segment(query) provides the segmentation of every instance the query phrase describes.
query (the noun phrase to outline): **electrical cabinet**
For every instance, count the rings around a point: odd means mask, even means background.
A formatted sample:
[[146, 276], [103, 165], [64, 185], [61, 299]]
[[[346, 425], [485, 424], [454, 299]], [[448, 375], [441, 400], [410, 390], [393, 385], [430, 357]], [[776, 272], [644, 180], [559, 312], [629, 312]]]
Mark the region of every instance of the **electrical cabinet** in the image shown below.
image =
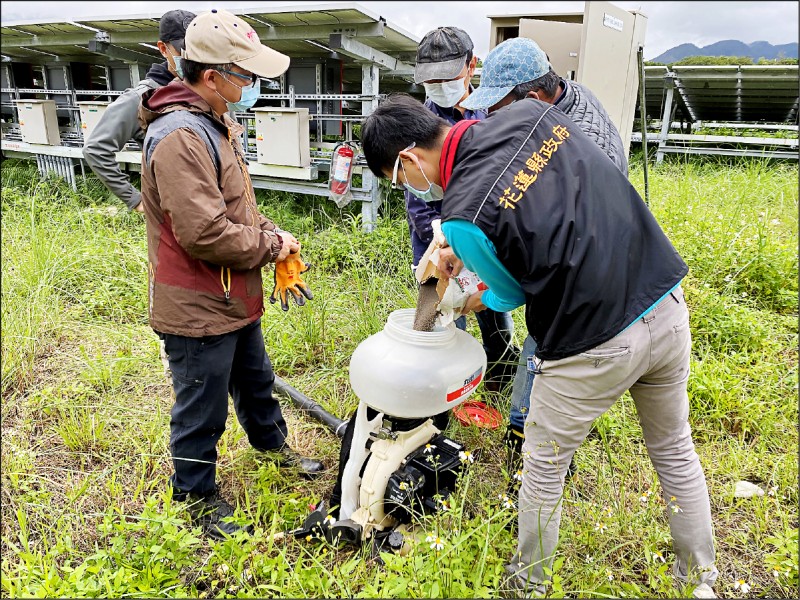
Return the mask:
[[307, 167], [311, 165], [310, 154], [310, 117], [308, 108], [261, 107], [252, 109], [255, 115], [255, 122], [257, 162], [262, 164], [279, 165], [298, 167]]
[[17, 108], [21, 135], [24, 142], [35, 144], [60, 145], [60, 138], [57, 115], [56, 103], [52, 100], [17, 100]]
[[601, 102], [620, 134], [626, 154], [629, 148], [639, 82], [637, 53], [640, 46], [644, 45], [647, 17], [639, 11], [627, 11], [608, 2], [594, 1], [585, 3], [585, 12], [579, 13], [509, 15], [489, 16], [492, 22], [490, 44], [491, 48], [511, 37], [522, 37], [533, 39], [548, 56], [553, 70], [563, 78], [573, 80], [591, 90]]
[[79, 107], [81, 122], [80, 127], [85, 140], [88, 138], [102, 117], [110, 102], [87, 101], [77, 103]]

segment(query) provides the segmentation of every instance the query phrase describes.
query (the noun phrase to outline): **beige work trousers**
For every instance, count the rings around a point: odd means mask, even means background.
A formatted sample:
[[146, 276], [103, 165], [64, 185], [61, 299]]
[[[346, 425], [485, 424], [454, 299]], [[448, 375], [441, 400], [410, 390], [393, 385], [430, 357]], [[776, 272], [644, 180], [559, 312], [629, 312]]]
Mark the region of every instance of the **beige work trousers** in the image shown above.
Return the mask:
[[676, 559], [673, 572], [681, 582], [714, 584], [717, 574], [709, 498], [704, 474], [693, 444], [688, 420], [689, 402], [687, 391], [691, 344], [688, 313], [682, 289], [678, 287], [647, 314], [614, 338], [586, 352], [560, 360], [542, 361], [532, 389], [530, 411], [525, 425], [524, 471], [519, 500], [519, 549], [506, 569], [520, 579], [514, 583], [522, 590], [544, 592], [545, 567], [551, 567], [558, 539], [565, 474], [574, 452], [588, 434], [594, 420], [607, 411], [626, 390], [630, 390], [643, 432], [648, 454], [659, 477], [666, 506]]

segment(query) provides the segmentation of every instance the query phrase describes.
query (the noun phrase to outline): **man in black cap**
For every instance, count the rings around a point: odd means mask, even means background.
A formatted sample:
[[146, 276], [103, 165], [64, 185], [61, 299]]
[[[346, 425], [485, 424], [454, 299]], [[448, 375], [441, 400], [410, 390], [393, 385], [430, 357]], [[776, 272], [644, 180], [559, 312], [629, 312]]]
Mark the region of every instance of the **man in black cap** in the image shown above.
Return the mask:
[[147, 74], [146, 78], [120, 96], [108, 107], [90, 136], [85, 140], [83, 152], [84, 158], [95, 174], [109, 190], [124, 202], [132, 210], [142, 212], [140, 201], [140, 193], [130, 182], [129, 177], [122, 172], [115, 156], [117, 152], [121, 151], [129, 140], [133, 139], [141, 145], [145, 136], [139, 125], [137, 115], [142, 95], [148, 90], [157, 88], [167, 84], [179, 74], [175, 64], [180, 62], [180, 53], [183, 48], [186, 29], [196, 14], [183, 10], [173, 10], [164, 14], [159, 22], [159, 39], [156, 44], [166, 62], [153, 64]]
[[[458, 27], [440, 27], [426, 34], [418, 46], [415, 68], [415, 84], [423, 83], [427, 96], [425, 106], [432, 112], [452, 125], [461, 120], [484, 120], [488, 114], [485, 110], [470, 111], [460, 104], [475, 90], [470, 82], [476, 68], [477, 60], [473, 53], [474, 45], [469, 35]], [[486, 383], [489, 388], [499, 391], [500, 387], [511, 381], [520, 350], [513, 345], [513, 321], [509, 312], [486, 311], [475, 313], [487, 355], [488, 364]], [[412, 270], [416, 268], [434, 236], [434, 228], [438, 229], [441, 209], [441, 199], [434, 185], [425, 190], [406, 189], [405, 195], [407, 216], [412, 240], [413, 261]], [[455, 324], [462, 330], [466, 330], [466, 317], [460, 317]], [[524, 415], [520, 415], [517, 420], [524, 423]]]

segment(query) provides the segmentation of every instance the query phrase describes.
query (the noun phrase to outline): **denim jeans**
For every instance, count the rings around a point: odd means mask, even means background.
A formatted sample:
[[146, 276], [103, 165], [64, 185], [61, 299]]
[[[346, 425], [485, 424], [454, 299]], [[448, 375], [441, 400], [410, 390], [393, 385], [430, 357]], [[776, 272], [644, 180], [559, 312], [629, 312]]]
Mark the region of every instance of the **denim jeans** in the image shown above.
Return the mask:
[[525, 339], [513, 383], [511, 399], [510, 421], [511, 427], [523, 432], [526, 418], [530, 408], [530, 400], [534, 379], [533, 357], [538, 345], [529, 334]]
[[171, 480], [174, 498], [181, 501], [189, 491], [200, 496], [212, 492], [216, 486], [215, 478], [217, 454], [216, 445], [225, 429], [228, 412], [228, 394], [232, 396], [237, 417], [253, 447], [263, 450], [278, 448], [284, 445], [287, 431], [278, 401], [272, 395], [274, 375], [265, 347], [259, 319], [241, 329], [227, 334], [194, 338], [168, 334], [158, 334], [165, 341], [175, 394], [175, 402], [171, 411], [170, 440], [174, 470]]
[[531, 407], [525, 427], [523, 479], [519, 499], [519, 548], [508, 567], [516, 576], [521, 587], [541, 591], [546, 569], [552, 566], [558, 539], [565, 474], [573, 454], [589, 432], [594, 420], [606, 412], [625, 391], [629, 389], [637, 412], [648, 454], [660, 481], [676, 559], [673, 569], [675, 576], [684, 583], [713, 585], [716, 578], [714, 538], [706, 479], [693, 444], [688, 418], [689, 400], [687, 392], [691, 347], [688, 312], [681, 289], [677, 288], [650, 312], [614, 338], [590, 350], [564, 359], [539, 362], [539, 372], [534, 382]]
[[[517, 360], [519, 351], [513, 342], [514, 323], [510, 313], [506, 312], [496, 312], [490, 309], [474, 312], [481, 334], [483, 346], [487, 356], [487, 379], [495, 378], [502, 383], [509, 377], [514, 368], [514, 364]], [[466, 317], [462, 316], [455, 320], [455, 326], [462, 330], [466, 330]]]

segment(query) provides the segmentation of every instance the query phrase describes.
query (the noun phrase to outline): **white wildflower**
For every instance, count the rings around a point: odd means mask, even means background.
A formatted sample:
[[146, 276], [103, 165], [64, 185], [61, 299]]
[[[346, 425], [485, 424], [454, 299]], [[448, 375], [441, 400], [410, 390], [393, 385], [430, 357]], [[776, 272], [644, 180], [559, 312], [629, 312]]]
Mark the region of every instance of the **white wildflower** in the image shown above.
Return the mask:
[[459, 454], [459, 458], [462, 462], [466, 462], [473, 463], [474, 461], [474, 457], [470, 451], [460, 451]]
[[498, 497], [501, 501], [503, 508], [509, 509], [513, 509], [514, 508], [514, 504], [512, 500], [505, 494], [498, 494]]
[[746, 594], [751, 590], [751, 586], [743, 580], [739, 579], [734, 583], [734, 588], [742, 592], [740, 593]]
[[432, 535], [426, 536], [426, 543], [430, 543], [430, 548], [437, 551], [441, 551], [444, 547], [445, 543], [440, 537]]
[[601, 533], [608, 529], [607, 528], [606, 524], [602, 522], [597, 522], [595, 526], [595, 531], [599, 531]]

